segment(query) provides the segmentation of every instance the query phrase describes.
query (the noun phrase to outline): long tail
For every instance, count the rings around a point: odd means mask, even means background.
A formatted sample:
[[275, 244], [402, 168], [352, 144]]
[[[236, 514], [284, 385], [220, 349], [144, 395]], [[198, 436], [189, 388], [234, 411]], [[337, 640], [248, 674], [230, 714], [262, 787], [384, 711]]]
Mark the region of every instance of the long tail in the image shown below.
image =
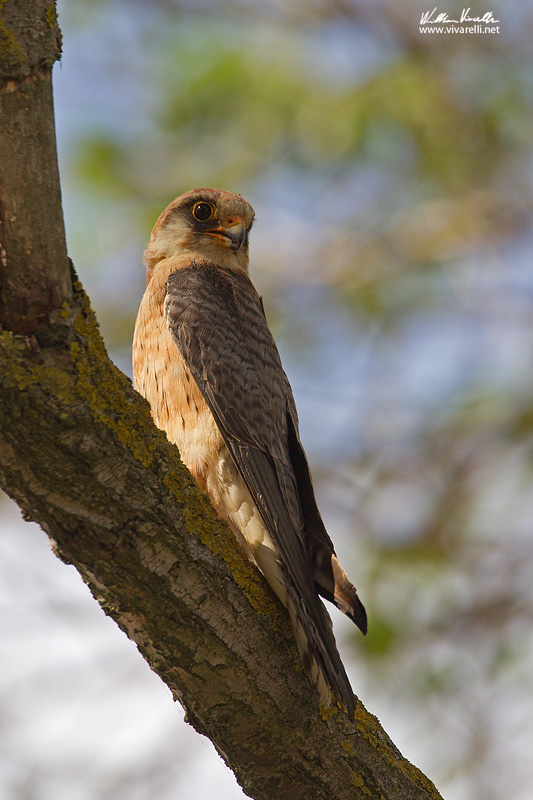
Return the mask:
[[[353, 691], [338, 652], [329, 614], [319, 598], [313, 615], [302, 605], [301, 598], [289, 589], [286, 600], [286, 604], [295, 634], [296, 642], [302, 663], [311, 682], [318, 693], [321, 705], [330, 707], [332, 700], [332, 691], [343, 707], [349, 717], [353, 720], [355, 707]], [[319, 624], [314, 623], [318, 616]]]
[[324, 605], [317, 594], [312, 591], [307, 594], [307, 602], [294, 584], [287, 570], [273, 549], [259, 545], [254, 550], [253, 557], [272, 588], [288, 611], [293, 629], [299, 654], [310, 681], [318, 693], [321, 704], [328, 708], [331, 704], [333, 691], [349, 716], [353, 719], [354, 713], [354, 695], [338, 651], [332, 629], [332, 622]]

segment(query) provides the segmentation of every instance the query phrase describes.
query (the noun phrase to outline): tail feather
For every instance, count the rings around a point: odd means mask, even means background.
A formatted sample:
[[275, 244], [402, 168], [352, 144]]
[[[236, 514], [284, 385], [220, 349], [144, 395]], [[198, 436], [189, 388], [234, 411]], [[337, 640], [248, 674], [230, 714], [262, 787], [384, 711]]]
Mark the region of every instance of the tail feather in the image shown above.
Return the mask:
[[354, 699], [353, 692], [337, 649], [330, 616], [319, 597], [311, 592], [308, 597], [309, 607], [294, 584], [275, 551], [260, 543], [253, 549], [253, 558], [274, 591], [287, 609], [295, 635], [296, 644], [302, 663], [311, 683], [318, 693], [321, 704], [325, 707], [331, 706], [332, 689], [348, 715], [353, 720], [354, 712]]
[[336, 646], [330, 617], [326, 609], [319, 600], [318, 605], [321, 610], [322, 619], [319, 628], [314, 624], [312, 617], [301, 603], [301, 599], [289, 591], [286, 603], [294, 632], [297, 646], [302, 663], [311, 683], [317, 691], [321, 705], [329, 707], [332, 701], [332, 690], [348, 715], [353, 721], [355, 708], [353, 692]]

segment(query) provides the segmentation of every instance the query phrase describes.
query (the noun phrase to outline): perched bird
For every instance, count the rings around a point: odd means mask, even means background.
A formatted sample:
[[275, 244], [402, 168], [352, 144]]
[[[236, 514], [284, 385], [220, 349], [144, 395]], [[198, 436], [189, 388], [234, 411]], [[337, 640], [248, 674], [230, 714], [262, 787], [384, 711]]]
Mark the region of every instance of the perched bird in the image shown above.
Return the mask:
[[366, 633], [366, 612], [338, 560], [316, 504], [308, 463], [299, 437], [298, 420], [293, 395], [259, 297], [248, 275], [248, 243], [255, 212], [240, 195], [216, 189], [196, 189], [177, 198], [159, 215], [145, 252], [147, 284], [137, 317], [133, 346], [134, 387], [149, 401], [155, 423], [179, 449], [183, 461], [288, 610], [302, 661], [323, 705], [330, 706], [333, 691], [351, 718], [354, 713], [354, 696], [334, 641], [331, 620], [318, 595], [334, 603]]

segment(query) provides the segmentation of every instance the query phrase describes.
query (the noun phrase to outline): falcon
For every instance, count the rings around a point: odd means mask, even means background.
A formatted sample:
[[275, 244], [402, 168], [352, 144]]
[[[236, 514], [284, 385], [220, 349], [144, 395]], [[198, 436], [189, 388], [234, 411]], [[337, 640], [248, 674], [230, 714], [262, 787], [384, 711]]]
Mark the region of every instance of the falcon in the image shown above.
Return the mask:
[[354, 715], [354, 696], [335, 643], [331, 620], [320, 597], [332, 602], [366, 634], [366, 613], [355, 589], [340, 564], [317, 507], [308, 462], [300, 440], [295, 402], [263, 309], [262, 301], [248, 276], [249, 238], [255, 211], [241, 196], [217, 189], [195, 189], [175, 199], [158, 217], [144, 254], [148, 282], [137, 317], [133, 345], [134, 386], [149, 402], [155, 423], [179, 449], [182, 460], [221, 517], [225, 518], [238, 540], [288, 611], [302, 662], [323, 706], [331, 706], [332, 694], [352, 719]]

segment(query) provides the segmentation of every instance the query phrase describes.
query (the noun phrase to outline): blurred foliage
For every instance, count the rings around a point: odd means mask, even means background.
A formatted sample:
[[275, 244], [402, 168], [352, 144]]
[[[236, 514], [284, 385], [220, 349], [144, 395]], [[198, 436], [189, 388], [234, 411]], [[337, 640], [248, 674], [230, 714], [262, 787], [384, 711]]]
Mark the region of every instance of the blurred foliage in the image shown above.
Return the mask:
[[[530, 629], [532, 615], [533, 417], [531, 354], [533, 347], [533, 279], [531, 267], [533, 84], [528, 51], [532, 25], [525, 7], [490, 6], [502, 23], [500, 36], [422, 36], [418, 31], [420, 3], [369, 3], [347, 0], [234, 3], [110, 3], [80, 3], [65, 9], [64, 29], [77, 23], [102, 35], [101, 58], [127, 16], [136, 42], [135, 58], [113, 49], [105, 92], [131, 94], [129, 108], [120, 120], [102, 112], [98, 122], [80, 132], [71, 151], [67, 184], [82, 181], [102, 242], [129, 240], [128, 260], [111, 271], [131, 283], [131, 241], [139, 251], [161, 209], [174, 197], [193, 186], [213, 185], [241, 192], [259, 211], [253, 246], [253, 270], [290, 369], [309, 430], [326, 426], [313, 466], [324, 505], [346, 534], [340, 549], [369, 607], [370, 631], [366, 641], [352, 637], [359, 661], [367, 658], [372, 678], [359, 669], [368, 699], [384, 709], [393, 702], [412, 735], [426, 744], [428, 769], [446, 796], [448, 786], [464, 798], [521, 797], [531, 775], [512, 742], [520, 734], [533, 743], [533, 730], [518, 706], [531, 710]], [[107, 285], [96, 303], [105, 333], [121, 345], [129, 341], [142, 278], [138, 267], [138, 285], [119, 304]], [[84, 259], [106, 264], [104, 250], [88, 238], [86, 213], [72, 223], [73, 257], [82, 275]], [[339, 435], [333, 419], [336, 406], [342, 407]]]

